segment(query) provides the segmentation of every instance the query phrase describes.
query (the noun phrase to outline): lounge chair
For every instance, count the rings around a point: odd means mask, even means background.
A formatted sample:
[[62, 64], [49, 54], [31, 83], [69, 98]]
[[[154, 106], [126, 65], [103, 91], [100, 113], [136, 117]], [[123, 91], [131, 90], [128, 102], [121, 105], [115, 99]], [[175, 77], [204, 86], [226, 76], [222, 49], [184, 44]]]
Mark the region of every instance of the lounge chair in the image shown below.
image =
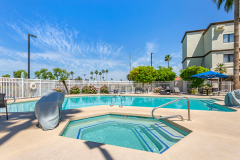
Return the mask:
[[126, 87], [121, 87], [120, 94], [125, 94], [126, 93], [125, 88]]
[[5, 94], [0, 94], [0, 108], [6, 108], [6, 115], [8, 121], [8, 116], [7, 105], [7, 101], [5, 99]]
[[179, 95], [184, 94], [187, 92], [180, 92], [180, 89], [178, 87], [174, 87], [174, 93], [177, 94], [181, 94]]

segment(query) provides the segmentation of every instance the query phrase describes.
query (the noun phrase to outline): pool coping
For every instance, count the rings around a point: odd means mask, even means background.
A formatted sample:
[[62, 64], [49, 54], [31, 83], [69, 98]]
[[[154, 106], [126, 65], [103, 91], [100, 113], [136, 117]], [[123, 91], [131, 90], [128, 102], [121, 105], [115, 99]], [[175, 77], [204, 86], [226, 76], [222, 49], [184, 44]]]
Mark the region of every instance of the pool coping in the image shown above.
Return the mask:
[[[44, 159], [48, 158], [61, 159], [74, 159], [79, 156], [83, 159], [106, 159], [106, 155], [103, 154], [102, 149], [103, 149], [114, 159], [181, 159], [238, 159], [240, 156], [239, 149], [240, 151], [240, 124], [239, 119], [240, 113], [240, 109], [236, 109], [238, 112], [227, 112], [209, 111], [191, 110], [191, 121], [186, 121], [182, 122], [177, 119], [171, 119], [177, 124], [193, 131], [187, 136], [162, 154], [153, 153], [126, 148], [89, 142], [63, 137], [59, 135], [67, 125], [70, 120], [78, 119], [80, 117], [89, 117], [89, 115], [104, 115], [108, 113], [129, 115], [145, 117], [151, 117], [151, 107], [129, 107], [125, 106], [121, 108], [117, 107], [118, 106], [111, 107], [104, 105], [75, 109], [63, 110], [63, 119], [55, 130], [43, 131], [36, 127], [37, 121], [34, 116], [34, 112], [10, 113], [8, 122], [3, 115], [0, 119], [0, 141], [7, 138], [9, 134], [13, 135], [1, 144], [1, 159], [14, 159], [18, 156], [18, 159]], [[162, 108], [156, 111], [156, 115], [161, 115], [163, 116], [179, 114], [186, 118], [187, 116], [187, 111], [182, 109], [168, 109]], [[79, 150], [85, 151], [80, 153]], [[12, 152], [8, 152], [11, 148]], [[30, 121], [32, 123], [26, 123]], [[85, 144], [91, 144], [90, 146]]]

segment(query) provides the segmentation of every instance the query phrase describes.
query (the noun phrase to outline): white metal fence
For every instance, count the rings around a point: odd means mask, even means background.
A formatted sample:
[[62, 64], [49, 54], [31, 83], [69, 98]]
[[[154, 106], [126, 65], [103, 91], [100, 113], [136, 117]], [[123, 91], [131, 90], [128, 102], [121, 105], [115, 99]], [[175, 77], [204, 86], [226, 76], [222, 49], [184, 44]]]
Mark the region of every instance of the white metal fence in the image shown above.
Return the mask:
[[[37, 97], [41, 96], [44, 92], [57, 88], [61, 88], [61, 89], [65, 88], [64, 85], [57, 80], [52, 80], [34, 79], [14, 78], [10, 78], [0, 77], [0, 93], [5, 93], [7, 97], [8, 96], [18, 98], [22, 98]], [[136, 87], [148, 88], [149, 92], [151, 92], [157, 87], [161, 86], [164, 88], [169, 87], [173, 88], [174, 83], [172, 82], [154, 82], [151, 84], [145, 84], [144, 87], [142, 83], [135, 83], [131, 81], [89, 81], [69, 80], [65, 80], [66, 84], [69, 90], [72, 86], [77, 86], [81, 89], [85, 86], [93, 85], [99, 89], [104, 85], [106, 85], [112, 89], [118, 89], [120, 90], [123, 86], [127, 94], [128, 93], [134, 93]], [[30, 86], [31, 83], [33, 83], [36, 85], [36, 89], [31, 91]]]
[[[62, 89], [64, 88], [63, 84], [56, 80], [31, 79], [17, 78], [10, 78], [0, 77], [0, 93], [4, 93], [8, 96], [18, 98], [40, 97], [44, 92], [57, 88], [61, 88]], [[66, 83], [69, 90], [72, 86], [77, 86], [81, 89], [85, 86], [93, 85], [99, 89], [104, 85], [106, 85], [112, 89], [118, 89], [120, 90], [123, 86], [127, 94], [128, 93], [134, 93], [136, 87], [141, 87], [149, 90], [149, 92], [153, 92], [156, 87], [161, 87], [165, 88], [169, 87], [173, 89], [175, 84], [174, 81], [160, 82], [154, 82], [151, 84], [145, 84], [144, 87], [142, 83], [137, 83], [130, 81], [87, 81], [71, 80], [67, 80]], [[222, 90], [227, 89], [228, 91], [232, 91], [233, 87], [233, 83], [230, 81], [223, 81], [222, 84]], [[186, 92], [187, 90], [190, 86], [191, 82], [189, 82], [183, 81], [181, 88], [179, 85], [179, 87], [181, 92]], [[31, 82], [32, 83], [36, 84], [36, 89], [31, 91], [30, 86]], [[213, 80], [212, 84], [214, 88], [218, 88], [218, 82], [214, 81]], [[205, 84], [210, 84], [210, 81], [206, 81]]]

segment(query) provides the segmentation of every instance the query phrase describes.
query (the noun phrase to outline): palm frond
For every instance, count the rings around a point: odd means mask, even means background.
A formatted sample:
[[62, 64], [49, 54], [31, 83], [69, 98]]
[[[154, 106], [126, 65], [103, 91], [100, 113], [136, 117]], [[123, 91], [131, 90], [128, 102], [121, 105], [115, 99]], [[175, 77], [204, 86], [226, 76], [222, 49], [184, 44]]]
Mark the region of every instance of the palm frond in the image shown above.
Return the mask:
[[[234, 4], [234, 0], [226, 0], [225, 4], [224, 5], [224, 9], [227, 13], [232, 10]], [[225, 0], [213, 0], [213, 1], [217, 6], [217, 7], [219, 10]]]

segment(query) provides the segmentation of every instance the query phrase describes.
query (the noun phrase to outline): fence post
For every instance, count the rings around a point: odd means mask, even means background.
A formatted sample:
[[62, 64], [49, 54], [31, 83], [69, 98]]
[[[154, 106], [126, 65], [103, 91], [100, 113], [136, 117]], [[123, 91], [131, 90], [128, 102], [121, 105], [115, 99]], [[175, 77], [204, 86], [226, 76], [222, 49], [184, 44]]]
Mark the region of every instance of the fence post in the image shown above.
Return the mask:
[[41, 82], [41, 78], [40, 81], [40, 86], [39, 84], [40, 88], [39, 86], [40, 95], [41, 97], [41, 90], [42, 92], [41, 88], [42, 88]]
[[22, 78], [22, 98], [24, 98], [24, 78]]

